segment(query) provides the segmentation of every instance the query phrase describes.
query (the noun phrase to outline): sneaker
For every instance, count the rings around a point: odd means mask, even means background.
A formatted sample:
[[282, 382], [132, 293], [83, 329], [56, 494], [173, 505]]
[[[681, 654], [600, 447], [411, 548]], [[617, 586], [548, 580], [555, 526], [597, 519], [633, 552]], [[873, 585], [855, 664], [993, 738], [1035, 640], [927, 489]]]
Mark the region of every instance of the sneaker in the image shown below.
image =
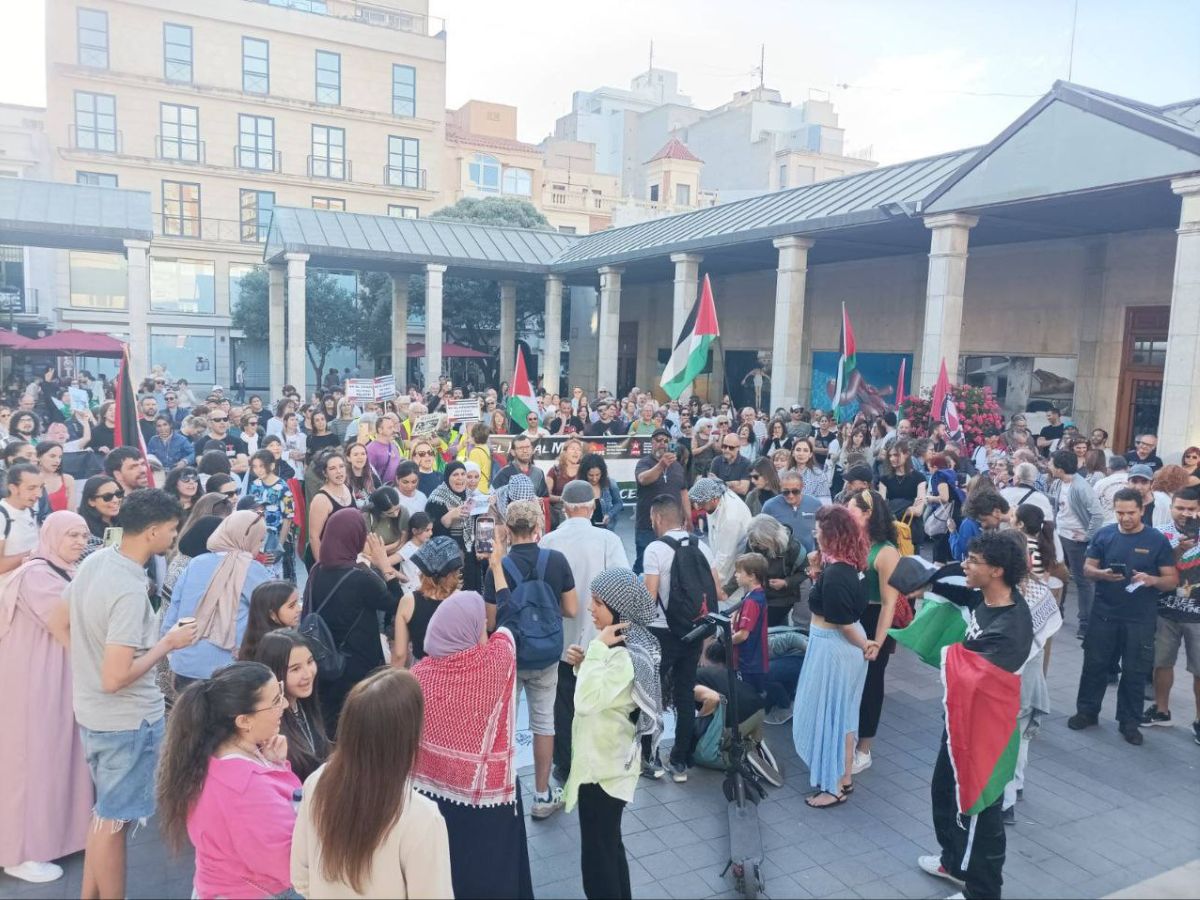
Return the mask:
[[1147, 726], [1169, 726], [1172, 724], [1170, 711], [1163, 712], [1159, 711], [1156, 705], [1152, 705], [1146, 709], [1143, 715], [1141, 724]]
[[682, 762], [671, 761], [668, 766], [672, 780], [676, 783], [685, 783], [688, 778], [686, 765]]
[[1192, 729], [1193, 729], [1194, 739], [1196, 744], [1200, 745], [1200, 720], [1198, 720], [1193, 722]]
[[870, 751], [862, 753], [855, 749], [852, 763], [851, 774], [856, 775], [871, 767], [872, 763], [872, 757]]
[[1068, 718], [1067, 723], [1068, 727], [1073, 730], [1081, 730], [1098, 724], [1098, 720], [1096, 717], [1087, 715], [1082, 713], [1078, 713]]
[[26, 861], [17, 866], [3, 867], [5, 874], [17, 879], [32, 883], [47, 883], [63, 878], [63, 869], [57, 864], [33, 861]]
[[536, 820], [544, 820], [564, 807], [563, 792], [561, 788], [553, 787], [543, 795], [535, 793], [531, 811], [531, 817]]
[[964, 894], [960, 891], [948, 896], [947, 900], [965, 900]]
[[771, 725], [782, 725], [788, 723], [793, 717], [793, 709], [789, 706], [781, 706], [774, 708], [763, 717], [764, 724]]
[[1135, 746], [1141, 746], [1144, 742], [1143, 736], [1139, 728], [1135, 725], [1127, 728], [1120, 729], [1121, 734], [1128, 743]]
[[1023, 801], [1023, 788], [1018, 788], [1016, 792], [1016, 799], [1019, 801]]
[[1002, 810], [1002, 821], [1005, 826], [1015, 826], [1016, 822], [1015, 806], [1011, 806]]
[[665, 770], [657, 756], [654, 760], [642, 760], [641, 775], [651, 779], [659, 779], [663, 777]]
[[965, 885], [965, 881], [955, 876], [942, 866], [939, 855], [924, 855], [918, 857], [917, 864], [925, 872], [935, 877], [939, 877], [958, 885]]

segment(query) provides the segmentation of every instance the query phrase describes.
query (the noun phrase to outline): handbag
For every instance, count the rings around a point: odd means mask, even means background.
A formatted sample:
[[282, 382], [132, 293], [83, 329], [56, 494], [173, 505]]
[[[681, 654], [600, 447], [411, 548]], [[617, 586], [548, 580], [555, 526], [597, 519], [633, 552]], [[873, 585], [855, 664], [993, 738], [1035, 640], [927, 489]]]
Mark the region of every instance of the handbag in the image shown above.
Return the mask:
[[953, 514], [953, 503], [942, 503], [928, 507], [924, 519], [924, 528], [927, 536], [936, 537], [949, 533], [948, 523]]
[[912, 606], [907, 596], [902, 594], [897, 597], [893, 612], [892, 629], [902, 629], [907, 627], [914, 619], [914, 614]]
[[897, 548], [902, 555], [909, 556], [915, 554], [915, 547], [912, 534], [912, 528], [913, 514], [910, 509], [903, 516], [895, 521], [895, 535]]
[[[338, 680], [344, 675], [346, 664], [346, 657], [342, 650], [346, 640], [360, 621], [366, 609], [361, 610], [346, 633], [346, 637], [339, 643], [335, 642], [330, 628], [320, 613], [321, 609], [356, 569], [352, 568], [341, 576], [323, 600], [320, 606], [312, 609], [305, 617], [299, 628], [300, 635], [308, 642], [318, 669], [318, 679], [323, 682], [333, 682]], [[314, 580], [310, 575], [306, 588], [305, 606], [307, 608]]]

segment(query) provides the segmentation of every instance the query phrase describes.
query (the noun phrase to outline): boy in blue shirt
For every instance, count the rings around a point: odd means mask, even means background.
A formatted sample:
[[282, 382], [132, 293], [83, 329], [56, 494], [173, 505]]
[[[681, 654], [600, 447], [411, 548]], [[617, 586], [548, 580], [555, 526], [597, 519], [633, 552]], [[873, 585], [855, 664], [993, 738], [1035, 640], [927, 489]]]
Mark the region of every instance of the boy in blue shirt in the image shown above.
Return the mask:
[[732, 639], [734, 663], [741, 679], [761, 694], [765, 692], [769, 658], [767, 628], [767, 604], [763, 583], [768, 573], [768, 563], [763, 555], [756, 553], [747, 553], [738, 557], [735, 563], [735, 580], [745, 593], [742, 603], [734, 615]]

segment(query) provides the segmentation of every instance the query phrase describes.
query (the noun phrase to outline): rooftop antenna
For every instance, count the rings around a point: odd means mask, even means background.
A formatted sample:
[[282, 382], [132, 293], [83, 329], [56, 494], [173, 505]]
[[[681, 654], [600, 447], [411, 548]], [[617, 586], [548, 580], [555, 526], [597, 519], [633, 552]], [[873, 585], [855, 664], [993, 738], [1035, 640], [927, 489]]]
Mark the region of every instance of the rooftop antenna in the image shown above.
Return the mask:
[[1073, 69], [1073, 60], [1075, 45], [1077, 20], [1079, 0], [1074, 0], [1068, 64], [1068, 81], [1072, 81]]
[[651, 39], [649, 43], [649, 61], [648, 70], [653, 72], [653, 40]]
[[765, 43], [760, 46], [759, 86], [760, 90], [764, 87], [765, 77]]

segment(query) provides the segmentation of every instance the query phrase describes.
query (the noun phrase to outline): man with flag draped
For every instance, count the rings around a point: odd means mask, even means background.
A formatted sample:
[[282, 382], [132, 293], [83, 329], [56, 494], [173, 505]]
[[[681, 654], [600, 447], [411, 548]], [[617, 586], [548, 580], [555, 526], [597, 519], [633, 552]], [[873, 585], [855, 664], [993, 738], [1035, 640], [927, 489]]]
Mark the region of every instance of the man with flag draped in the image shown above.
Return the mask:
[[986, 532], [973, 539], [961, 567], [963, 578], [956, 578], [956, 565], [914, 576], [912, 568], [923, 568], [922, 561], [906, 557], [888, 582], [908, 595], [932, 580], [936, 594], [927, 596], [915, 620], [906, 629], [894, 629], [889, 633], [926, 662], [940, 666], [944, 692], [945, 728], [931, 783], [932, 818], [941, 854], [919, 857], [918, 864], [925, 872], [962, 886], [961, 896], [1000, 898], [1006, 843], [1001, 807], [1004, 789], [1014, 773], [1021, 743], [1016, 724], [1021, 707], [1021, 671], [1038, 649], [1030, 609], [1017, 587], [1028, 572], [1028, 557], [1020, 542], [1001, 532]]

